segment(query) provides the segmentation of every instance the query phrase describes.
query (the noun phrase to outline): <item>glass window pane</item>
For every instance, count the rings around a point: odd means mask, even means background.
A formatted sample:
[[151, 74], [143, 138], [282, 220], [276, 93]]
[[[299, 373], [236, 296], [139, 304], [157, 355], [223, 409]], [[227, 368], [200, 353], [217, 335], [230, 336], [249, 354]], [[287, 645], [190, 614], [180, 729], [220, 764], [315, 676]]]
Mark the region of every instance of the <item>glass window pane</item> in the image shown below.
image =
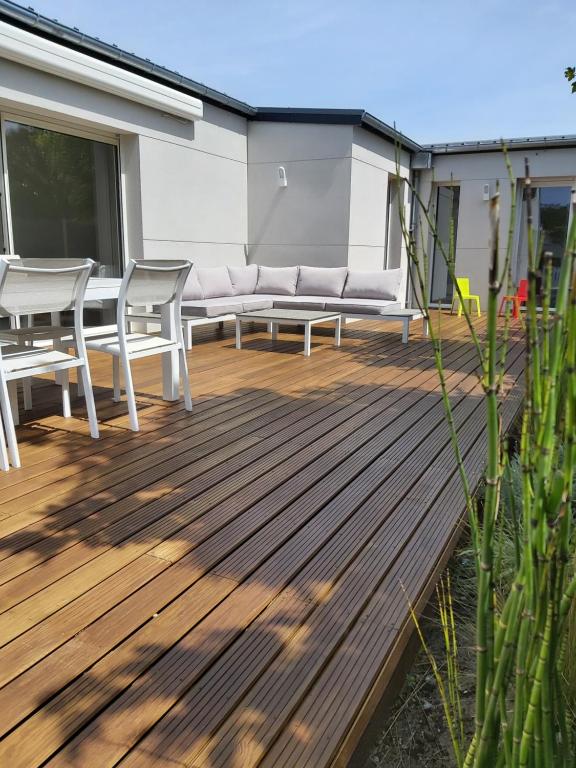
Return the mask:
[[432, 270], [432, 279], [430, 299], [432, 303], [451, 304], [453, 295], [453, 286], [445, 256], [454, 259], [456, 247], [460, 188], [455, 186], [439, 186], [437, 195], [436, 220], [437, 241], [434, 248]]
[[[561, 265], [567, 241], [570, 211], [571, 187], [535, 187], [532, 194], [533, 242], [540, 259], [539, 270], [543, 268], [542, 255], [549, 251], [552, 255], [552, 286], [551, 305], [555, 305]], [[524, 198], [522, 208], [517, 265], [517, 281], [527, 277], [528, 271], [527, 203]], [[542, 290], [540, 278], [538, 278], [538, 293]]]
[[118, 180], [116, 146], [27, 125], [6, 121], [6, 148], [14, 247], [14, 252], [23, 257], [91, 258], [99, 264], [96, 274], [102, 276], [120, 276], [122, 263], [120, 250]]

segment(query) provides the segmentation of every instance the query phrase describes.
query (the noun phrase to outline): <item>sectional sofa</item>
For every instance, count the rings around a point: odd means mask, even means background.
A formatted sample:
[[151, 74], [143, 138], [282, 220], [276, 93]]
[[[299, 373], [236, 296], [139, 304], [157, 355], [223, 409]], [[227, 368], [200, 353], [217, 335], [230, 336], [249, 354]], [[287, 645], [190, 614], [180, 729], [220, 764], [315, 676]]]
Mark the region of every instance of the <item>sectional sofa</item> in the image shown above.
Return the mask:
[[[346, 319], [376, 319], [403, 307], [404, 303], [400, 296], [402, 280], [402, 269], [394, 269], [371, 272], [356, 271], [343, 267], [326, 268], [305, 266], [271, 267], [252, 264], [247, 266], [195, 267], [191, 270], [183, 295], [182, 317], [187, 349], [192, 347], [192, 327], [234, 320], [237, 313], [273, 308], [292, 308], [338, 312]], [[153, 320], [154, 315], [134, 315], [133, 320]]]

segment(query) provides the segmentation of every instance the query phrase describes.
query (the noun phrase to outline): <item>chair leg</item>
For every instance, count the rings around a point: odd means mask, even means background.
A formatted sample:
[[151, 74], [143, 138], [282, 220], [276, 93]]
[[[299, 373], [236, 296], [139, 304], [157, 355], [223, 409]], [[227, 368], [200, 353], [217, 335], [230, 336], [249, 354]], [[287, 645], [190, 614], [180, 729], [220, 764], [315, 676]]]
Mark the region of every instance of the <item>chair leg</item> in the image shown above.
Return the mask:
[[129, 360], [123, 358], [122, 363], [124, 376], [125, 390], [127, 399], [130, 423], [130, 428], [135, 432], [139, 431], [139, 427], [134, 390], [132, 377]]
[[506, 301], [506, 299], [504, 298], [502, 298], [499, 308], [498, 313], [499, 317], [500, 316], [503, 314], [503, 308]]
[[12, 423], [16, 426], [20, 425], [18, 392], [18, 384], [17, 380], [11, 380], [7, 382], [7, 388], [12, 416]]
[[90, 373], [88, 365], [86, 364], [79, 367], [80, 378], [82, 379], [85, 400], [90, 428], [91, 437], [95, 439], [99, 437], [99, 430], [92, 385]]
[[458, 307], [457, 316], [460, 317], [461, 317], [463, 309], [463, 301], [458, 298]]
[[77, 377], [77, 393], [79, 397], [84, 397], [84, 393], [85, 395], [83, 380], [80, 372], [78, 372]]
[[22, 384], [24, 404], [24, 408], [27, 412], [32, 409], [32, 383], [30, 377], [25, 377], [27, 378], [22, 379]]
[[118, 403], [121, 399], [120, 367], [120, 361], [118, 356], [114, 355], [112, 356], [113, 372], [113, 400]]
[[0, 404], [2, 413], [2, 417], [10, 459], [13, 466], [17, 468], [21, 466], [13, 417], [12, 412], [12, 407], [8, 390], [8, 386], [6, 381], [3, 376], [0, 376]]
[[183, 333], [185, 345], [186, 350], [192, 350], [193, 343], [192, 336], [192, 326], [188, 323], [183, 323]]
[[6, 445], [4, 429], [2, 417], [0, 411], [0, 469], [4, 471], [9, 471], [9, 462], [7, 449]]
[[187, 360], [185, 350], [180, 349], [180, 373], [184, 397], [185, 407], [187, 411], [192, 411], [193, 408]]
[[63, 416], [66, 418], [70, 418], [71, 416], [70, 393], [69, 384], [69, 369], [61, 370], [60, 385], [61, 385], [62, 399]]
[[478, 297], [477, 296], [475, 300], [477, 311], [477, 316], [481, 318], [481, 314], [480, 301]]

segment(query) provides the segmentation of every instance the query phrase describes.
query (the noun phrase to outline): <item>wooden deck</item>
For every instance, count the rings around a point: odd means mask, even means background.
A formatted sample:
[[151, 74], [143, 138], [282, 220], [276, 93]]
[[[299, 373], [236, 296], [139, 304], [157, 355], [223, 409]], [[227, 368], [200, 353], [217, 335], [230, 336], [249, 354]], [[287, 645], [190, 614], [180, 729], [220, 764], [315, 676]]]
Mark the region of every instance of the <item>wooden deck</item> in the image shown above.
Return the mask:
[[[263, 332], [246, 337], [244, 350], [234, 350], [231, 327], [204, 330], [190, 356], [195, 412], [161, 401], [159, 360], [140, 361], [135, 376], [143, 432], [129, 432], [125, 404], [112, 404], [110, 359], [92, 357], [99, 415], [104, 424], [100, 441], [90, 440], [81, 400], [76, 402], [73, 419], [61, 419], [56, 385], [39, 381], [34, 389], [36, 408], [19, 432], [23, 469], [0, 476], [0, 765], [12, 768], [41, 766], [125, 767], [318, 768], [345, 764], [388, 684], [412, 630], [406, 599], [423, 607], [457, 539], [464, 504], [447, 431], [429, 343], [415, 332], [408, 346], [400, 343], [400, 326], [360, 323], [347, 326], [340, 350], [332, 346], [333, 330], [315, 332], [311, 358], [302, 357], [302, 336], [282, 334], [275, 348]], [[468, 469], [479, 480], [484, 462], [483, 404], [474, 370], [474, 351], [461, 321], [442, 316], [447, 378]], [[519, 409], [524, 347], [519, 333], [510, 346], [502, 417], [507, 425]]]

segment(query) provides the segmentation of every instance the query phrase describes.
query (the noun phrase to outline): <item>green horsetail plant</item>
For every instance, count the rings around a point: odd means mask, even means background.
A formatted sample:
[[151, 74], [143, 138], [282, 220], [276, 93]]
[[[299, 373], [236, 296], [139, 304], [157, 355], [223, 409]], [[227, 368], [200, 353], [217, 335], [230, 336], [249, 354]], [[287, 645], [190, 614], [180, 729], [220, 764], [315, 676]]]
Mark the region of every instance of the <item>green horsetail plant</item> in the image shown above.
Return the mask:
[[[576, 461], [576, 193], [572, 194], [572, 216], [566, 249], [556, 281], [551, 253], [543, 253], [533, 234], [532, 187], [527, 161], [525, 165], [524, 192], [526, 209], [529, 289], [524, 327], [526, 343], [523, 411], [519, 459], [523, 473], [519, 489], [510, 487], [509, 459], [499, 413], [510, 324], [509, 309], [503, 321], [498, 318], [498, 302], [502, 290], [511, 294], [516, 188], [508, 155], [504, 148], [504, 158], [510, 182], [511, 212], [503, 258], [500, 264], [500, 190], [491, 198], [489, 210], [491, 232], [486, 332], [481, 338], [462, 299], [456, 279], [453, 235], [446, 249], [436, 229], [432, 205], [425, 204], [412, 184], [413, 222], [422, 234], [418, 244], [400, 206], [400, 220], [418, 302], [427, 319], [449, 429], [470, 520], [477, 575], [475, 709], [474, 733], [466, 747], [463, 743], [454, 632], [448, 629], [453, 620], [445, 586], [440, 591], [440, 608], [447, 659], [447, 680], [438, 682], [457, 765], [466, 768], [567, 768], [576, 764], [573, 712], [566, 689], [566, 657], [576, 652], [569, 644], [576, 585], [572, 498]], [[445, 383], [441, 337], [429, 303], [429, 250], [423, 232], [428, 231], [434, 251], [442, 256], [464, 312], [464, 319], [478, 354], [479, 373], [485, 400], [487, 446], [484, 503], [480, 515], [465, 468]], [[507, 532], [514, 537], [513, 577], [499, 580], [499, 542], [503, 525], [502, 516], [516, 491], [512, 523]]]

